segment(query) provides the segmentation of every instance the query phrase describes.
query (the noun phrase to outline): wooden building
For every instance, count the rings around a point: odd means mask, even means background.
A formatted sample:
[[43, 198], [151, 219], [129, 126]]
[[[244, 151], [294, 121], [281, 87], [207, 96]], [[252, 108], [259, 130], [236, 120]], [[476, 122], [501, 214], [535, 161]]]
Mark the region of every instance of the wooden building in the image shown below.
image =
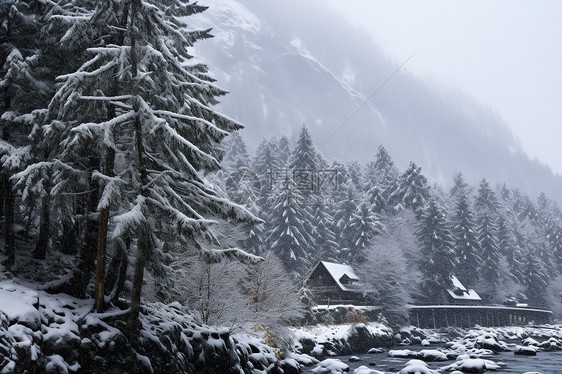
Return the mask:
[[338, 304], [343, 304], [364, 305], [362, 293], [359, 289], [358, 285], [359, 279], [355, 272], [351, 266], [323, 261], [320, 261], [313, 269], [305, 281], [305, 286], [310, 289], [317, 304], [331, 305]]
[[482, 300], [478, 293], [472, 289], [467, 289], [456, 277], [451, 275], [452, 288], [447, 289], [447, 294], [449, 303], [455, 305], [482, 305]]

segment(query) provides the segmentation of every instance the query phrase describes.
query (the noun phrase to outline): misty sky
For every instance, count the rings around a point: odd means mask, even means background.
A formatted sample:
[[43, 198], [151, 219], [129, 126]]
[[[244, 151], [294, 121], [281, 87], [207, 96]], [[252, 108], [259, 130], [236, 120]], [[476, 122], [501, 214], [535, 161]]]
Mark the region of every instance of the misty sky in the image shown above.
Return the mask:
[[431, 79], [456, 87], [497, 111], [512, 129], [529, 156], [549, 165], [556, 172], [562, 175], [562, 28], [560, 20], [562, 13], [562, 1], [549, 0], [503, 0], [470, 1], [430, 0], [421, 1], [411, 0], [326, 0], [328, 4], [342, 12], [359, 27], [368, 31], [385, 52], [398, 63], [405, 61], [413, 52], [417, 53], [406, 66], [407, 70], [423, 78]]

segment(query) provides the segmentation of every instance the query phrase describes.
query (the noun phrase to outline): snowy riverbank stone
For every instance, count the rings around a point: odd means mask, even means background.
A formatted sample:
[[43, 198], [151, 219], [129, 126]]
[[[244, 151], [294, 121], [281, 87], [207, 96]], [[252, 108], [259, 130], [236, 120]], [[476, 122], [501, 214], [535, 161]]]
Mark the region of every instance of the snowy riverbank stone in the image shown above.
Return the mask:
[[400, 371], [399, 374], [435, 374], [435, 371], [429, 369], [427, 364], [423, 361], [417, 359], [413, 359], [413, 360], [408, 361], [405, 366], [405, 368]]
[[462, 355], [458, 357], [456, 362], [440, 369], [442, 371], [447, 371], [454, 370], [459, 371], [465, 373], [482, 373], [488, 370], [497, 370], [501, 368], [500, 365], [490, 360], [481, 359], [477, 358], [471, 358], [467, 355]]
[[321, 361], [316, 368], [311, 371], [317, 374], [331, 374], [346, 373], [350, 371], [349, 366], [338, 359], [326, 359]]
[[531, 346], [523, 346], [517, 345], [515, 348], [514, 353], [515, 355], [532, 356], [536, 356], [538, 349], [537, 347]]
[[384, 372], [372, 369], [366, 366], [360, 366], [353, 371], [353, 374], [384, 374]]

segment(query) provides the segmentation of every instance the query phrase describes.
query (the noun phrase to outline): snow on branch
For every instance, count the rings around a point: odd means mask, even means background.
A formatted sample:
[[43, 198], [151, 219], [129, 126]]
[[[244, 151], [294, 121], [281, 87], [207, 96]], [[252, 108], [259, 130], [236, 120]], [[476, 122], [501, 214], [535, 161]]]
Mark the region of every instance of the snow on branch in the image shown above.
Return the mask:
[[113, 220], [116, 224], [112, 234], [113, 239], [117, 238], [125, 234], [127, 231], [132, 230], [137, 227], [146, 222], [147, 220], [143, 212], [143, 208], [146, 204], [145, 203], [145, 198], [141, 195], [137, 196], [135, 205], [128, 211], [124, 213], [116, 215]]
[[265, 260], [263, 257], [257, 256], [246, 252], [238, 248], [231, 248], [227, 249], [202, 249], [201, 252], [203, 259], [208, 263], [217, 263], [222, 261], [226, 259], [233, 260], [235, 259], [240, 261], [245, 264], [257, 264]]
[[224, 136], [229, 135], [229, 132], [220, 129], [212, 123], [202, 118], [176, 113], [164, 110], [155, 110], [152, 112], [156, 115], [168, 116], [168, 117], [201, 123], [213, 130]]
[[115, 96], [111, 97], [103, 96], [80, 96], [80, 99], [87, 100], [94, 100], [105, 101], [124, 100], [128, 100], [134, 97], [131, 95], [122, 95], [120, 96]]

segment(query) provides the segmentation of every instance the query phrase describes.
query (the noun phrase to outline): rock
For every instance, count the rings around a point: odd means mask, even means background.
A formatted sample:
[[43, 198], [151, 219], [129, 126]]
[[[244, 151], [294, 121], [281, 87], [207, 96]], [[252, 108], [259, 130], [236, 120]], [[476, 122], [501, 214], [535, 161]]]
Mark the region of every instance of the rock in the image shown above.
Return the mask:
[[425, 347], [425, 346], [429, 346], [430, 344], [430, 342], [426, 339], [425, 339], [421, 341], [421, 345]]
[[436, 350], [422, 350], [417, 353], [417, 357], [423, 360], [424, 361], [447, 361], [448, 359], [447, 355], [440, 351]]
[[360, 358], [356, 356], [352, 356], [350, 357], [349, 357], [348, 361], [351, 362], [356, 362], [361, 361], [361, 358]]
[[320, 374], [334, 374], [346, 372], [349, 372], [349, 366], [338, 359], [326, 359], [320, 362], [316, 368], [312, 370], [313, 373]]
[[305, 354], [301, 354], [291, 353], [289, 357], [297, 361], [300, 365], [307, 366], [311, 366], [319, 363], [319, 360], [311, 356]]
[[364, 366], [360, 366], [354, 370], [353, 374], [384, 374], [383, 372], [368, 368], [369, 367]]
[[417, 352], [405, 349], [406, 350], [390, 350], [388, 351], [388, 355], [389, 357], [402, 358], [417, 358]]
[[515, 350], [514, 351], [514, 355], [534, 356], [536, 356], [537, 352], [537, 348], [532, 346], [516, 346]]
[[384, 349], [380, 348], [372, 348], [366, 353], [372, 354], [383, 353], [384, 351]]
[[406, 363], [405, 368], [400, 371], [399, 374], [435, 374], [435, 371], [429, 369], [426, 363], [420, 360], [414, 359], [415, 360], [411, 360]]
[[450, 371], [448, 370], [460, 371], [464, 373], [482, 373], [488, 370], [497, 370], [501, 368], [501, 366], [492, 361], [488, 360], [480, 359], [466, 358], [466, 355], [461, 355], [455, 363], [441, 368], [440, 371]]
[[503, 352], [509, 350], [507, 346], [504, 342], [499, 342], [496, 337], [492, 334], [486, 334], [477, 338], [475, 346], [479, 348], [491, 350], [495, 352]]

